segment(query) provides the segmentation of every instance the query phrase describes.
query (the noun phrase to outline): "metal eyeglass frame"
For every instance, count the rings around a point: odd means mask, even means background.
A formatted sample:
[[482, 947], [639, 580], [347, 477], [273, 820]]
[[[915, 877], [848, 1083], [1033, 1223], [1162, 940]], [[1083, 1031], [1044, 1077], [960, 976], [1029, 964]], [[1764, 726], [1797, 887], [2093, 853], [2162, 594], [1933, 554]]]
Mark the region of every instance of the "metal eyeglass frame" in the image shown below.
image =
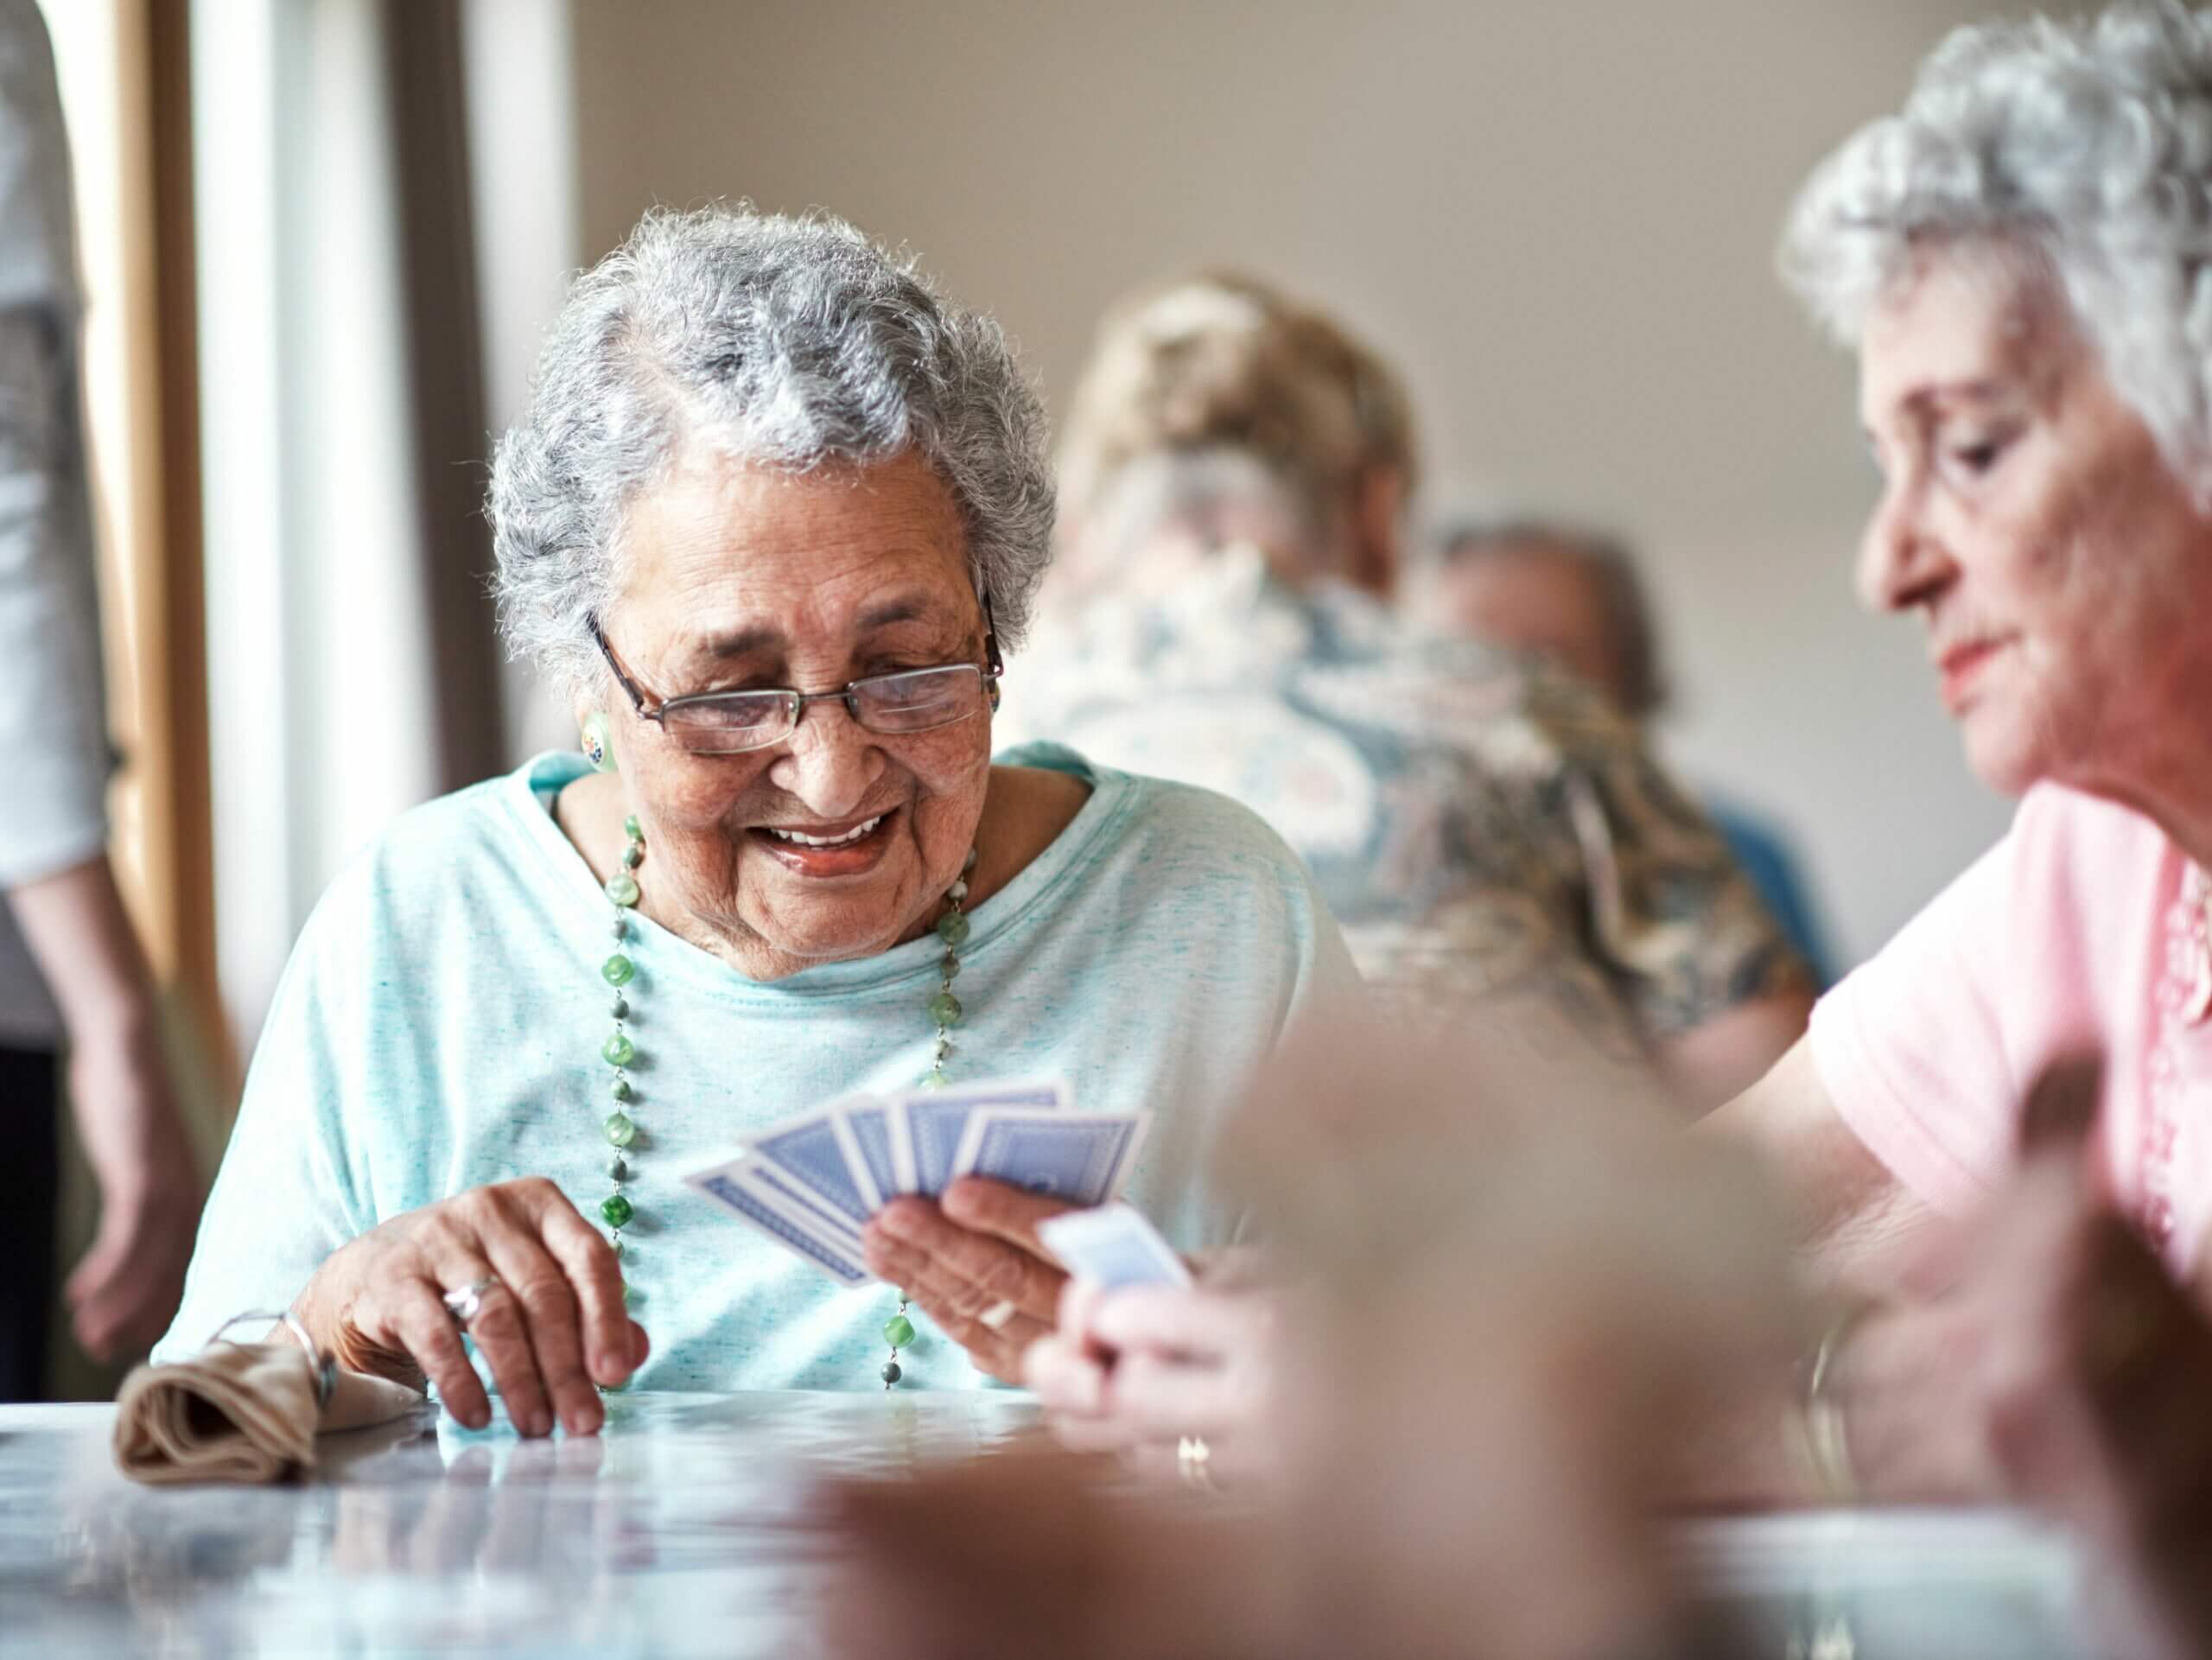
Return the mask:
[[[692, 750], [674, 739], [690, 754], [735, 754], [771, 747], [795, 732], [809, 705], [823, 702], [841, 702], [857, 727], [876, 732], [861, 717], [857, 695], [860, 687], [957, 668], [974, 669], [982, 682], [990, 711], [997, 711], [1004, 662], [996, 639], [995, 620], [988, 592], [979, 595], [985, 620], [984, 665], [962, 662], [940, 664], [885, 675], [865, 677], [833, 690], [812, 692], [781, 688], [690, 694], [667, 699], [650, 695], [634, 681], [618, 661], [594, 613], [588, 620], [594, 639], [613, 676], [632, 703], [638, 717], [658, 724], [667, 736], [666, 714], [672, 709], [724, 703], [737, 697], [780, 696], [789, 711], [790, 724], [775, 737], [729, 750]], [[931, 727], [906, 728], [907, 733], [941, 729], [967, 717], [960, 716]]]

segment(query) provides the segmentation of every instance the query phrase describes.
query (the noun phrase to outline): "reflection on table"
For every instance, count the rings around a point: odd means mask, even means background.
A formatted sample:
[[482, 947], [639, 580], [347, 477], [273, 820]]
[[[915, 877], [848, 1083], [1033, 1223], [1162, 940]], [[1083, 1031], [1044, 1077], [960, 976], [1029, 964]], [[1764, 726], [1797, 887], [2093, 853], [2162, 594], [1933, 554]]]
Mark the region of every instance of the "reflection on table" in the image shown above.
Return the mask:
[[[984, 1394], [613, 1396], [607, 1433], [594, 1440], [522, 1442], [502, 1422], [479, 1434], [461, 1430], [430, 1409], [385, 1428], [326, 1441], [326, 1464], [312, 1481], [275, 1488], [137, 1489], [113, 1472], [107, 1407], [0, 1408], [0, 1655], [341, 1653], [383, 1657], [453, 1651], [546, 1656], [791, 1656], [809, 1651], [804, 1623], [830, 1557], [805, 1503], [810, 1472], [880, 1473], [1007, 1445], [1037, 1433], [1035, 1408], [1020, 1395]], [[1701, 1523], [1683, 1529], [1683, 1559], [1712, 1597], [1758, 1631], [1753, 1651], [1802, 1660], [1873, 1660], [1887, 1655], [2027, 1660], [2088, 1652], [2074, 1637], [2073, 1561], [2061, 1542], [2002, 1514], [1834, 1515]]]

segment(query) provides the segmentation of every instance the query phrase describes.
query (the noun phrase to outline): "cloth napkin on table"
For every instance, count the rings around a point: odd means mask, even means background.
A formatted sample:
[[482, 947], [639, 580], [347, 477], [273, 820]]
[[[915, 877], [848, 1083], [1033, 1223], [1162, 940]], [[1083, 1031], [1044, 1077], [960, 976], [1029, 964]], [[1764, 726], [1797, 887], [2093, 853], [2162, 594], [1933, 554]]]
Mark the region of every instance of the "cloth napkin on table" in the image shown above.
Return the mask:
[[328, 1402], [318, 1408], [314, 1366], [303, 1349], [281, 1338], [258, 1345], [217, 1342], [189, 1359], [168, 1364], [137, 1366], [126, 1378], [118, 1392], [112, 1452], [124, 1475], [143, 1483], [214, 1482], [267, 1483], [315, 1465], [315, 1435], [385, 1423], [422, 1404], [424, 1396], [396, 1382], [347, 1371], [338, 1371]]

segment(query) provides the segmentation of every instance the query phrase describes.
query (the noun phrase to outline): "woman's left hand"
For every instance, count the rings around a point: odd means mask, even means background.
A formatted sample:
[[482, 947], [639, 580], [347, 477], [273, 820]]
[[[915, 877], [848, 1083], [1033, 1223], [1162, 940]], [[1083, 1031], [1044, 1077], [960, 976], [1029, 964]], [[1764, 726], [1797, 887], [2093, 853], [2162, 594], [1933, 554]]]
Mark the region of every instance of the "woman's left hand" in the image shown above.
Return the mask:
[[1052, 1332], [1062, 1289], [1068, 1279], [1038, 1238], [1038, 1224], [1073, 1207], [994, 1180], [969, 1177], [952, 1183], [937, 1203], [912, 1195], [893, 1199], [867, 1225], [862, 1237], [868, 1269], [897, 1288], [970, 1354], [978, 1368], [1006, 1383], [1021, 1383], [1023, 1354], [1032, 1344]]
[[1040, 1396], [1055, 1435], [1073, 1450], [1118, 1453], [1154, 1474], [1191, 1476], [1181, 1450], [1194, 1437], [1206, 1447], [1206, 1475], [1231, 1484], [1268, 1474], [1274, 1438], [1264, 1433], [1269, 1415], [1279, 1294], [1266, 1290], [1143, 1286], [1110, 1292], [1086, 1282], [1071, 1285], [1062, 1306], [1059, 1331], [1031, 1351], [1026, 1379]]

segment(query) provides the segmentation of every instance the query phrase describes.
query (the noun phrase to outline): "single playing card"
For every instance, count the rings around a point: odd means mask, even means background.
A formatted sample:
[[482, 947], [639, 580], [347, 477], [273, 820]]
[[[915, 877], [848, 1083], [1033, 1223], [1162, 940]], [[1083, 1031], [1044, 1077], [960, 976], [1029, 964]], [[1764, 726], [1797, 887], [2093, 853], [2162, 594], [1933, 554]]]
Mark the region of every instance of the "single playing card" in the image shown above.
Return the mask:
[[1050, 1217], [1038, 1225], [1040, 1239], [1072, 1275], [1113, 1289], [1147, 1284], [1192, 1285], [1191, 1275], [1181, 1258], [1141, 1212], [1124, 1202]]
[[741, 1145], [749, 1152], [775, 1166], [785, 1177], [794, 1179], [838, 1212], [855, 1232], [863, 1226], [880, 1204], [855, 1148], [848, 1148], [849, 1135], [834, 1104], [781, 1122], [746, 1137]]
[[686, 1182], [760, 1231], [848, 1288], [865, 1284], [874, 1277], [865, 1267], [856, 1247], [798, 1221], [777, 1200], [756, 1186], [746, 1160], [686, 1176]]
[[834, 1107], [849, 1135], [856, 1184], [866, 1186], [874, 1194], [872, 1209], [877, 1208], [904, 1189], [899, 1186], [889, 1103], [874, 1097], [855, 1096]]
[[1017, 1107], [980, 1106], [969, 1114], [950, 1174], [985, 1177], [1085, 1207], [1101, 1205], [1115, 1197], [1141, 1144], [1150, 1113], [1056, 1113]]
[[972, 1085], [956, 1085], [939, 1090], [907, 1091], [893, 1098], [892, 1121], [900, 1192], [937, 1198], [956, 1175], [955, 1161], [974, 1115], [981, 1111], [1016, 1108], [1037, 1116], [1064, 1112], [1070, 1098], [1066, 1084], [1055, 1081], [1036, 1082], [988, 1081]]

